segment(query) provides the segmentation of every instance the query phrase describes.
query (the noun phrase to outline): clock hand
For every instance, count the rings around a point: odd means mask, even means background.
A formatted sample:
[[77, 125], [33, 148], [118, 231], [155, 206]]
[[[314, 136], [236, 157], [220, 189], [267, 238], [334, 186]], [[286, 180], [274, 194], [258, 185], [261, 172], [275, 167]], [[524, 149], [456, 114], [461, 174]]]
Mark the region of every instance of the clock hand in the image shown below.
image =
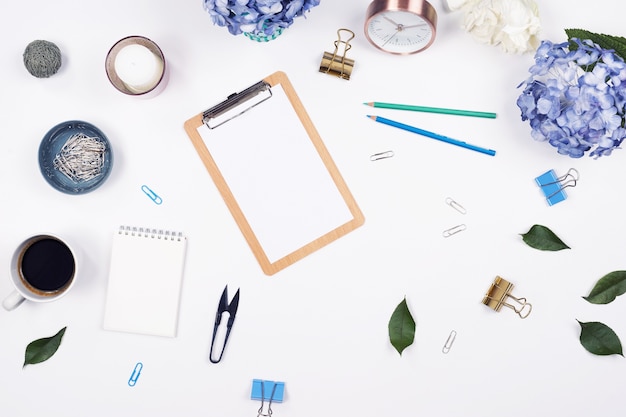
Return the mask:
[[418, 27], [427, 26], [427, 24], [426, 23], [423, 23], [414, 25], [406, 26], [402, 26], [403, 29], [415, 28]]
[[383, 43], [382, 46], [384, 46], [392, 40], [399, 32], [399, 30], [395, 30], [397, 31]]
[[383, 14], [383, 18], [388, 21], [392, 24], [398, 27], [400, 26], [400, 25], [391, 19], [384, 15]]

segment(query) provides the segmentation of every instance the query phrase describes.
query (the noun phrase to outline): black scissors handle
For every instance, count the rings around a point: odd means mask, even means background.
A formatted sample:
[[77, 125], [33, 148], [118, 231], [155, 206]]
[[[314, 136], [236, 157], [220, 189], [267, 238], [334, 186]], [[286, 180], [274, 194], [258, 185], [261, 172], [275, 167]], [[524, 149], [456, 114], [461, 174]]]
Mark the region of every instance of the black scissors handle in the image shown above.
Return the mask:
[[219, 357], [217, 359], [213, 359], [213, 348], [215, 337], [215, 331], [212, 340], [211, 349], [209, 357], [209, 360], [213, 363], [218, 363], [221, 361], [231, 330], [232, 326], [228, 326], [227, 329], [223, 346], [222, 347]]
[[[219, 363], [221, 360], [232, 329], [238, 307], [239, 297], [239, 288], [230, 304], [226, 304], [227, 296], [227, 288], [226, 286], [222, 294], [216, 315], [209, 357], [210, 362], [215, 363]], [[229, 318], [227, 322], [227, 327], [224, 340], [219, 357], [216, 359], [213, 358], [213, 351], [217, 332], [224, 312], [229, 312]]]

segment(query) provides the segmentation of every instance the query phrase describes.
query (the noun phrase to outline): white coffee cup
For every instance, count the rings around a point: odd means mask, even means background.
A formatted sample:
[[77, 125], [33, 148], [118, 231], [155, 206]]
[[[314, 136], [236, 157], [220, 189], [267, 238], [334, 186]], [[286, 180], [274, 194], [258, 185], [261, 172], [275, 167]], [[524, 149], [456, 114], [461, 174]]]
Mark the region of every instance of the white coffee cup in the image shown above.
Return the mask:
[[23, 301], [28, 300], [35, 302], [50, 302], [58, 299], [65, 295], [74, 285], [78, 268], [76, 252], [66, 240], [52, 234], [41, 234], [27, 238], [18, 246], [13, 255], [10, 266], [10, 277], [15, 289], [2, 303], [4, 308], [9, 311], [18, 307]]

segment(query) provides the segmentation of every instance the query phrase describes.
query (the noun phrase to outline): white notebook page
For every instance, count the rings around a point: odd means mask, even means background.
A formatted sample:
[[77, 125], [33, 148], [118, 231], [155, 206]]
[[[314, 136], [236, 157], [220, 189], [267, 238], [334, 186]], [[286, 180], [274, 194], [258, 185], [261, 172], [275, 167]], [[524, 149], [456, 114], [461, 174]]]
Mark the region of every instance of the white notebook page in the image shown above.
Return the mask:
[[177, 328], [179, 305], [186, 249], [186, 238], [179, 234], [143, 229], [126, 228], [115, 233], [113, 239], [103, 328], [109, 330], [152, 335], [175, 337]]
[[281, 86], [277, 85], [272, 88], [271, 98], [211, 131], [204, 123], [198, 131], [270, 262], [275, 262], [351, 220], [353, 216]]

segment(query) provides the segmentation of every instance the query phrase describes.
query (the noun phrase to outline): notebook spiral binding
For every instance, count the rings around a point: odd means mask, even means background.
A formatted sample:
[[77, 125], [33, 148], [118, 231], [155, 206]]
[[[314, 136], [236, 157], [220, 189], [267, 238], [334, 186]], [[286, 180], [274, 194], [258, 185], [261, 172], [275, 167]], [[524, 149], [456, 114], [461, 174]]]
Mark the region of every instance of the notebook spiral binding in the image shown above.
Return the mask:
[[182, 232], [178, 232], [166, 230], [160, 230], [147, 228], [126, 226], [120, 226], [118, 233], [128, 235], [149, 238], [154, 238], [163, 240], [180, 241], [183, 239]]

